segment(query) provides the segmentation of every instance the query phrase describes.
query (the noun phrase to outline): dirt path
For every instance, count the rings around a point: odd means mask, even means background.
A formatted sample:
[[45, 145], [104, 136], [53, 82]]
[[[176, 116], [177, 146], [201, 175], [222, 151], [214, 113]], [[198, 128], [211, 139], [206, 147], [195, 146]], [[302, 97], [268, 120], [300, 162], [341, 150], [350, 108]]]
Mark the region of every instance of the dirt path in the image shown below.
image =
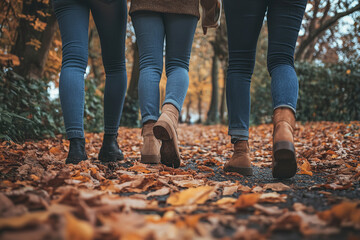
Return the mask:
[[60, 137], [37, 142], [27, 142], [21, 145], [0, 142], [0, 239], [173, 239], [351, 239], [360, 239], [360, 121], [347, 124], [323, 122], [302, 125], [298, 122], [296, 132], [296, 144], [299, 172], [293, 179], [279, 181], [271, 177], [271, 125], [261, 125], [250, 129], [250, 142], [255, 176], [245, 177], [235, 174], [225, 174], [221, 166], [232, 154], [225, 126], [180, 126], [179, 137], [183, 162], [178, 170], [159, 165], [148, 166], [139, 163], [139, 151], [141, 144], [140, 130], [120, 128], [119, 143], [127, 159], [117, 164], [103, 165], [96, 160], [101, 141], [100, 134], [87, 134], [87, 151], [89, 159], [76, 166], [63, 164], [69, 144]]

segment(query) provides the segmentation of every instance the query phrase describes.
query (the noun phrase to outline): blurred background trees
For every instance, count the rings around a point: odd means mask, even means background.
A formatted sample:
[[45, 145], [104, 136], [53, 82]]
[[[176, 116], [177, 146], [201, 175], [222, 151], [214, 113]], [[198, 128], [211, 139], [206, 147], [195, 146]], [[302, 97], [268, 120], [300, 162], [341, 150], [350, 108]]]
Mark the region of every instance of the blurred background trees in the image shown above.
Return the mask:
[[[2, 0], [0, 4], [0, 137], [19, 140], [52, 136], [64, 132], [57, 90], [61, 63], [61, 41], [57, 23], [52, 8], [50, 0], [23, 1]], [[359, 107], [360, 103], [360, 47], [360, 0], [309, 0], [299, 37], [295, 56], [300, 88], [297, 118], [302, 121], [317, 120], [348, 121], [360, 119]], [[227, 60], [227, 46], [226, 25], [223, 17], [219, 29], [210, 29], [205, 37], [202, 33], [202, 29], [199, 25], [195, 35], [190, 66], [190, 86], [182, 112], [182, 121], [187, 123], [226, 124], [227, 118], [225, 91]], [[98, 132], [103, 130], [103, 94], [105, 78], [98, 35], [92, 19], [90, 19], [89, 32], [89, 60], [85, 78], [86, 93], [85, 130]], [[256, 124], [270, 122], [272, 113], [270, 84], [270, 78], [267, 72], [266, 62], [267, 44], [266, 18], [259, 38], [256, 65], [251, 86], [252, 104], [251, 123]], [[129, 17], [127, 34], [126, 49], [128, 80], [128, 88], [121, 125], [136, 127], [140, 126], [137, 87], [139, 73], [138, 54], [133, 28]], [[165, 98], [166, 77], [164, 73], [160, 86], [161, 101]]]

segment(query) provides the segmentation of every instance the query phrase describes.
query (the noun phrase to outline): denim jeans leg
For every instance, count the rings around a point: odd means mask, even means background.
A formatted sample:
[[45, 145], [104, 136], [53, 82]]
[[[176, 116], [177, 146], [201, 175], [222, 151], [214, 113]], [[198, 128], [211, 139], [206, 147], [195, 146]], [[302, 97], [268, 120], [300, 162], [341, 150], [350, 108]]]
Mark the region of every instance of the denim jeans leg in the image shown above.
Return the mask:
[[163, 14], [154, 12], [135, 12], [132, 16], [132, 20], [137, 40], [139, 51], [140, 73], [138, 86], [140, 86], [138, 90], [140, 107], [142, 119], [142, 123], [151, 120], [157, 120], [159, 116], [160, 98], [159, 85], [163, 68], [163, 53], [165, 30], [163, 20]]
[[60, 75], [59, 92], [62, 110], [68, 139], [75, 138], [83, 138], [84, 136], [83, 122], [84, 104], [84, 77], [88, 56], [88, 34], [89, 8], [87, 4], [83, 2], [65, 0], [63, 1], [54, 1], [54, 11], [58, 21], [62, 40], [62, 66]]
[[169, 14], [164, 14], [164, 18], [166, 41], [166, 61], [165, 65], [167, 78], [166, 93], [165, 99], [163, 104], [170, 103], [176, 107], [180, 113], [186, 96], [189, 84], [189, 78], [188, 71], [193, 39], [198, 20], [196, 16], [181, 14]]
[[250, 87], [251, 79], [255, 63], [256, 49], [257, 40], [262, 26], [265, 13], [267, 6], [267, 1], [240, 0], [242, 1], [224, 0], [224, 7], [228, 32], [229, 62], [227, 73], [226, 93], [229, 121], [229, 135], [240, 138], [245, 141], [249, 135], [250, 101]]
[[298, 95], [298, 81], [294, 67], [294, 53], [299, 31], [306, 6], [308, 0], [283, 0], [279, 1], [270, 1], [269, 3], [267, 16], [268, 20], [268, 26], [269, 36], [268, 40], [269, 44], [268, 51], [268, 69], [271, 76], [271, 86], [273, 102], [273, 108], [275, 109], [279, 107], [287, 107], [291, 109], [296, 113], [296, 107]]
[[91, 0], [90, 2], [92, 14], [99, 34], [102, 53], [102, 58], [106, 75], [104, 98], [104, 129], [106, 134], [117, 134], [119, 125], [124, 102], [127, 85], [127, 78], [125, 62], [125, 42], [127, 18], [127, 7], [126, 0], [110, 1], [105, 1]]

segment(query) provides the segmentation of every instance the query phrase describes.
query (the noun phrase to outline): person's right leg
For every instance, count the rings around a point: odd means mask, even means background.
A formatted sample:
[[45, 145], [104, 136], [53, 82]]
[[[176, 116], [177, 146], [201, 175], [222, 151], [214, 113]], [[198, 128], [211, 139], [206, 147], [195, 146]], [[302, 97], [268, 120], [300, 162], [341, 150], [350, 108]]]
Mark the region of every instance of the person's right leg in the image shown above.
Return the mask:
[[88, 58], [88, 34], [89, 8], [85, 2], [73, 0], [55, 0], [53, 3], [54, 10], [58, 21], [62, 40], [62, 66], [60, 75], [59, 92], [65, 125], [67, 137], [70, 141], [70, 149], [66, 163], [76, 163], [87, 158], [85, 151], [85, 144], [83, 124], [84, 102], [84, 76]]
[[267, 17], [268, 17], [269, 42], [268, 53], [268, 69], [271, 76], [271, 84], [274, 110], [273, 119], [274, 128], [273, 135], [273, 177], [280, 178], [290, 178], [296, 174], [297, 167], [293, 133], [295, 126], [295, 115], [298, 92], [298, 82], [294, 66], [294, 55], [296, 43], [304, 12], [307, 4], [307, 0], [279, 0], [277, 1], [270, 1]]
[[148, 11], [145, 12], [135, 12], [132, 16], [132, 20], [135, 31], [139, 53], [140, 73], [138, 87], [139, 85], [138, 93], [143, 126], [142, 133], [143, 139], [144, 139], [141, 151], [141, 163], [160, 163], [160, 143], [154, 136], [152, 127], [159, 117], [159, 112], [160, 98], [159, 87], [163, 66], [163, 51], [165, 31], [164, 27], [162, 14]]
[[224, 171], [234, 171], [246, 175], [252, 175], [252, 170], [249, 155], [249, 147], [247, 142], [249, 133], [250, 97], [250, 84], [255, 62], [257, 40], [261, 29], [268, 1], [262, 0], [257, 1], [251, 0], [244, 0], [238, 1], [228, 0], [224, 0], [224, 7], [226, 18], [228, 33], [229, 59], [229, 64], [227, 74], [226, 93], [229, 118], [229, 133], [234, 144], [234, 155], [224, 167]]
[[160, 150], [161, 158], [161, 162], [166, 165], [175, 168], [179, 167], [181, 162], [177, 138], [177, 131], [178, 119], [187, 91], [189, 83], [189, 77], [188, 72], [193, 38], [198, 20], [197, 17], [191, 15], [177, 14], [164, 14], [164, 19], [166, 38], [166, 73], [167, 77], [166, 94], [162, 109], [161, 115], [154, 127], [154, 133], [156, 138], [162, 140], [162, 145]]
[[104, 114], [105, 132], [102, 146], [99, 155], [99, 159], [103, 162], [112, 162], [123, 159], [124, 157], [118, 146], [117, 139], [117, 134], [121, 116], [127, 85], [127, 79], [125, 63], [125, 46], [127, 15], [127, 7], [126, 0], [108, 1], [91, 0], [89, 1], [93, 17], [99, 34], [101, 45], [103, 63], [105, 68], [106, 78], [104, 98]]

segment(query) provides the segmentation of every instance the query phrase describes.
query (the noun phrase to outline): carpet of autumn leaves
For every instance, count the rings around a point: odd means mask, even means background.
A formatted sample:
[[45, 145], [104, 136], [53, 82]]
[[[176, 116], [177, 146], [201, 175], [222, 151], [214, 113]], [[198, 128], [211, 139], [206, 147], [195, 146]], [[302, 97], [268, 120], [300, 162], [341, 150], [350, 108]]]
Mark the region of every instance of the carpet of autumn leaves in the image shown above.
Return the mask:
[[31, 141], [20, 144], [0, 142], [0, 239], [7, 239], [204, 239], [360, 239], [360, 122], [342, 123], [319, 122], [303, 124], [297, 123], [296, 132], [296, 145], [299, 170], [294, 178], [287, 180], [275, 180], [271, 176], [272, 125], [252, 126], [250, 144], [255, 176], [243, 177], [237, 174], [225, 174], [222, 169], [223, 163], [232, 155], [232, 146], [225, 126], [180, 126], [179, 132], [180, 148], [183, 161], [179, 170], [160, 165], [146, 165], [139, 163], [141, 142], [140, 129], [120, 128], [118, 140], [126, 159], [118, 163], [103, 165], [96, 158], [101, 145], [102, 134], [86, 134], [88, 160], [75, 165], [64, 165], [69, 145], [62, 137], [35, 142]]

